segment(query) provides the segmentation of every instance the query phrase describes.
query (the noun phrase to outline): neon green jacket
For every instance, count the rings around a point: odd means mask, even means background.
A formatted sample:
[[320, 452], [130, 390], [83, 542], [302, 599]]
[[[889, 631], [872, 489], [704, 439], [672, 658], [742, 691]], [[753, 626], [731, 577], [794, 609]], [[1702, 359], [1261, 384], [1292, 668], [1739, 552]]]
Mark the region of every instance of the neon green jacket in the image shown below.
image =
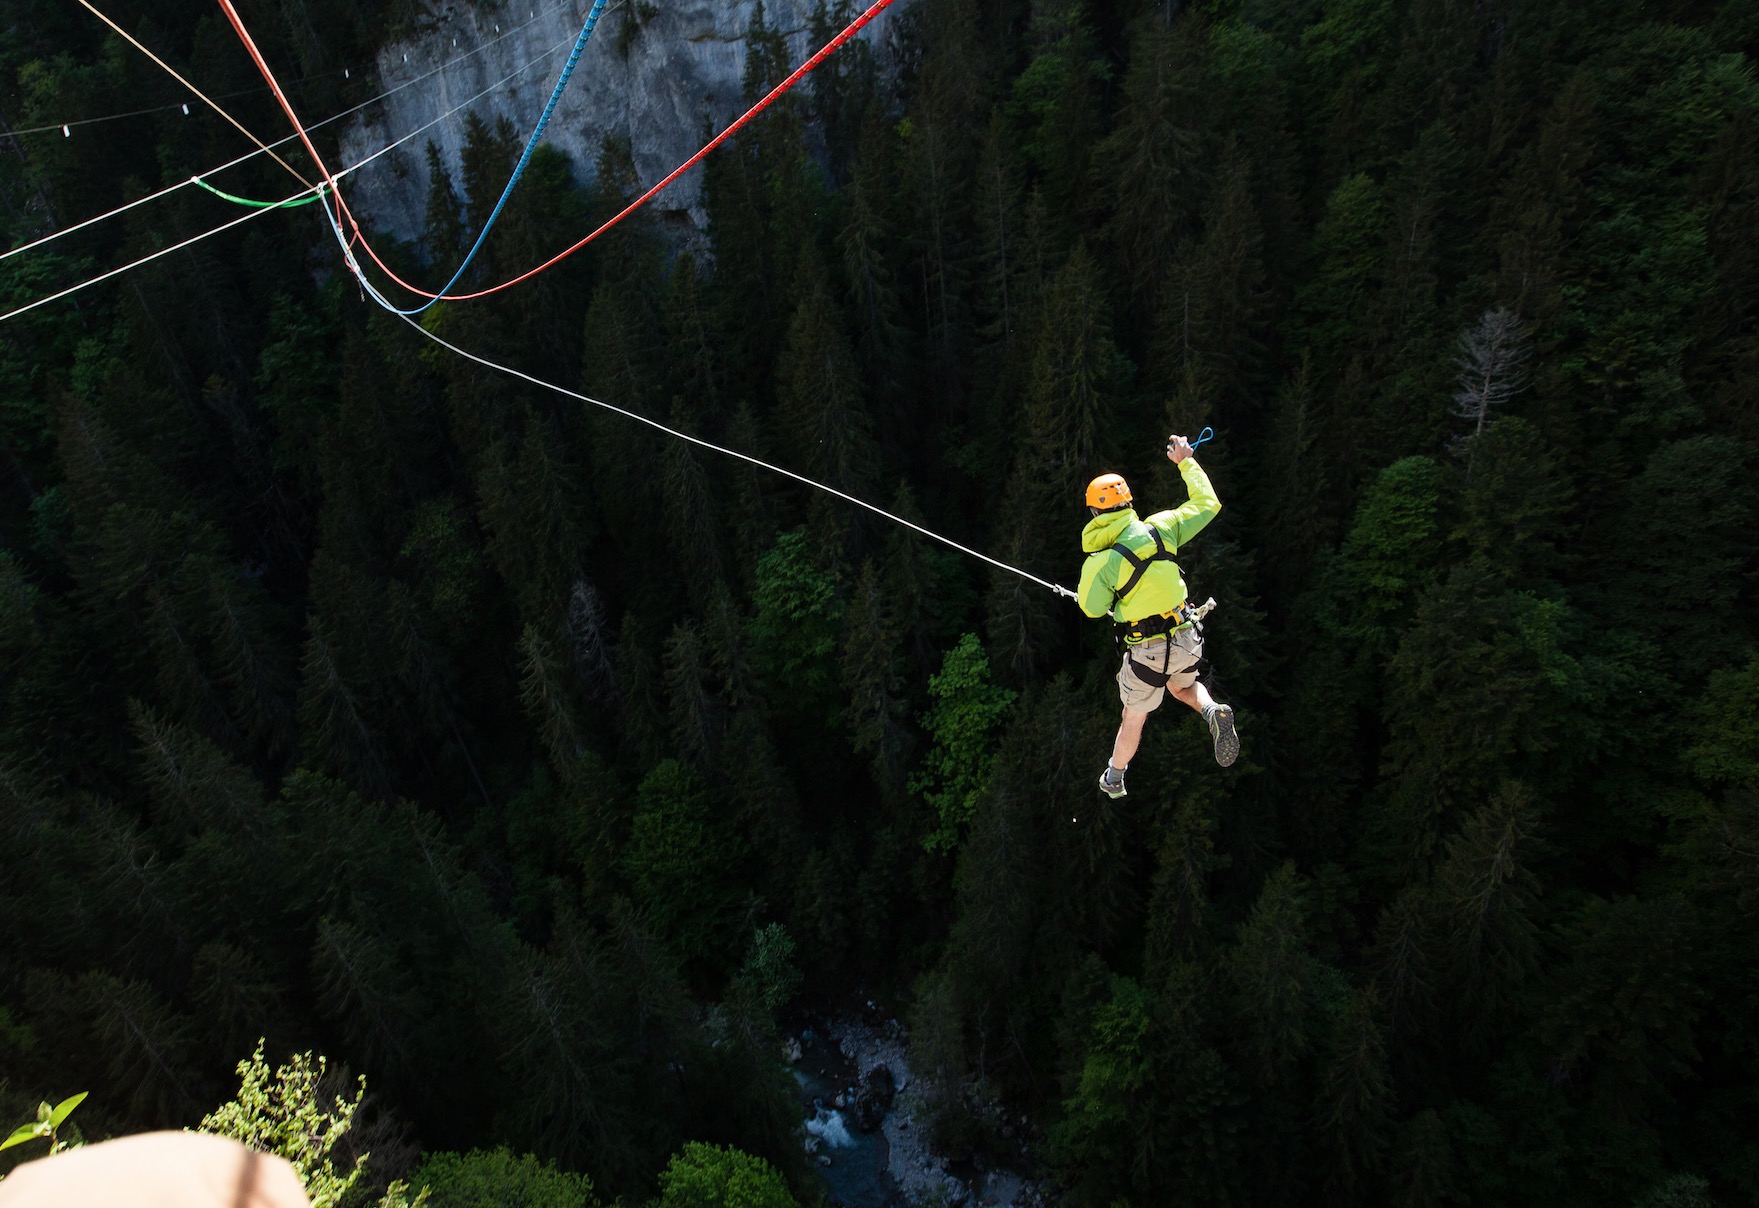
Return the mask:
[[1190, 498], [1180, 507], [1151, 515], [1145, 522], [1131, 509], [1102, 513], [1084, 527], [1081, 546], [1086, 554], [1077, 593], [1077, 603], [1086, 616], [1099, 617], [1111, 611], [1116, 621], [1129, 622], [1169, 612], [1187, 600], [1187, 589], [1176, 563], [1169, 560], [1152, 561], [1134, 588], [1113, 608], [1113, 592], [1130, 577], [1132, 566], [1111, 547], [1121, 542], [1141, 559], [1157, 553], [1150, 526], [1158, 530], [1169, 552], [1175, 552], [1206, 526], [1222, 507], [1204, 471], [1193, 457], [1178, 463]]

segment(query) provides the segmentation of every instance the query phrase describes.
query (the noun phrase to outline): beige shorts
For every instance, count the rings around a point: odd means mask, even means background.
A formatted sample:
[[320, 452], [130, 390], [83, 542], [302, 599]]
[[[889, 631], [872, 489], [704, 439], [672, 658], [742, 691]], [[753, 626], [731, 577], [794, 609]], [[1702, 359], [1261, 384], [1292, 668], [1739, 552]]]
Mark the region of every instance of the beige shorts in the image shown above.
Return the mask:
[[[1197, 665], [1202, 655], [1203, 639], [1194, 625], [1163, 637], [1159, 637], [1128, 647], [1116, 678], [1124, 708], [1140, 712], [1151, 712], [1160, 705], [1167, 689], [1188, 688], [1197, 681]], [[1166, 685], [1158, 686], [1145, 681], [1137, 673], [1138, 666], [1153, 674], [1157, 680], [1162, 673], [1167, 676]]]

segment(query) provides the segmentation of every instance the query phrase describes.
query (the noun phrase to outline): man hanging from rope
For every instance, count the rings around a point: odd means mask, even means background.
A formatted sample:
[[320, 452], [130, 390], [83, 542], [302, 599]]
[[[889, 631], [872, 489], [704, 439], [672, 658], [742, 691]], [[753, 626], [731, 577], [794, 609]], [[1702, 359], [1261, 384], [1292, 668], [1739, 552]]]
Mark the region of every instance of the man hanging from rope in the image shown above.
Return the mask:
[[1182, 506], [1138, 519], [1127, 482], [1117, 474], [1100, 475], [1087, 486], [1086, 501], [1091, 517], [1081, 536], [1086, 556], [1077, 593], [1078, 606], [1089, 617], [1111, 615], [1119, 628], [1125, 657], [1116, 677], [1124, 710], [1111, 757], [1100, 778], [1100, 790], [1114, 799], [1125, 795], [1125, 770], [1138, 747], [1145, 720], [1168, 692], [1203, 716], [1211, 731], [1217, 763], [1232, 766], [1240, 750], [1231, 707], [1214, 701], [1196, 675], [1203, 648], [1201, 619], [1214, 606], [1213, 599], [1200, 606], [1189, 605], [1187, 587], [1172, 556], [1219, 512], [1221, 505], [1185, 436], [1169, 436], [1166, 455], [1179, 467], [1190, 498]]

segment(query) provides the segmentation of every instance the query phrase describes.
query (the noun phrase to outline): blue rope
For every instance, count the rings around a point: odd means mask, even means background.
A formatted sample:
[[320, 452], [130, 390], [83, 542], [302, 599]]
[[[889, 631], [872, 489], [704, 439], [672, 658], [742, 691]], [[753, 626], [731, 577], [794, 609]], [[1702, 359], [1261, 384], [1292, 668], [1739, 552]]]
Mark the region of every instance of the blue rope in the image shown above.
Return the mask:
[[461, 279], [485, 241], [527, 165], [562, 95], [608, 0], [595, 0], [567, 62], [506, 186], [473, 246], [453, 277], [435, 296], [421, 306], [406, 310], [391, 308], [395, 313], [406, 316], [419, 314], [443, 299], [449, 290]]
[[[1214, 439], [1215, 434], [1211, 427], [1205, 426], [1197, 438], [1188, 442], [1193, 451], [1204, 442]], [[1170, 453], [1173, 446], [1169, 439], [1167, 448]]]

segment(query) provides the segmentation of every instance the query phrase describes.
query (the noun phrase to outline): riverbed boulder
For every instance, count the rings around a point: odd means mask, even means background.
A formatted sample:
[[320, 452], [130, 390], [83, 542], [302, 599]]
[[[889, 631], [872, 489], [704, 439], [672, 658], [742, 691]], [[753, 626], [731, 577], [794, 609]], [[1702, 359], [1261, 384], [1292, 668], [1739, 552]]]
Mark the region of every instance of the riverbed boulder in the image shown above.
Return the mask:
[[857, 1125], [864, 1132], [872, 1132], [878, 1127], [893, 1103], [896, 1092], [895, 1081], [888, 1066], [878, 1065], [868, 1072], [854, 1101], [853, 1108]]

